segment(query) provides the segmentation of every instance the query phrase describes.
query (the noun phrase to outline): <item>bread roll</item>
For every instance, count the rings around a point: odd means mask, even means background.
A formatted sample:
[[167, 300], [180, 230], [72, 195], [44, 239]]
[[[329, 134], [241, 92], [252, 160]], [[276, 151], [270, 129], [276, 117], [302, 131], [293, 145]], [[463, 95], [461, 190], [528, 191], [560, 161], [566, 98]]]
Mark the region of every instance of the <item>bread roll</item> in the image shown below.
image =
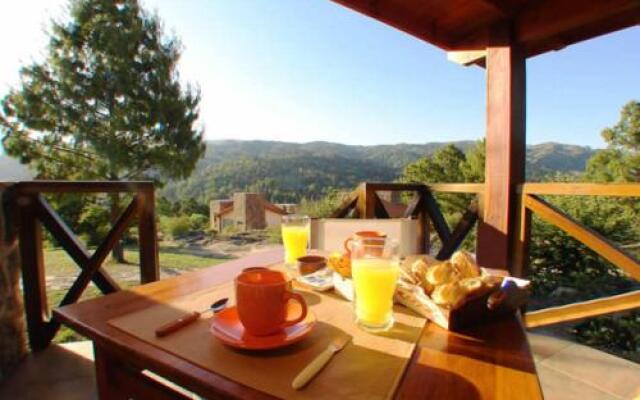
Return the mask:
[[347, 278], [351, 278], [351, 263], [350, 256], [345, 253], [334, 252], [329, 255], [328, 262], [328, 267], [339, 273], [342, 277]]
[[436, 286], [431, 296], [434, 302], [443, 307], [449, 308], [465, 297], [465, 292], [461, 286], [456, 282]]
[[458, 280], [460, 278], [459, 273], [455, 270], [453, 266], [448, 260], [439, 264], [433, 266], [429, 268], [426, 275], [426, 279], [429, 284], [436, 286], [444, 284]]
[[480, 278], [475, 277], [473, 278], [468, 278], [462, 279], [459, 283], [466, 295], [471, 295], [481, 291], [485, 286], [483, 282]]
[[462, 278], [480, 277], [480, 269], [476, 263], [472, 255], [464, 250], [462, 250], [454, 253], [451, 258], [450, 261], [459, 272]]
[[430, 268], [431, 268], [425, 259], [420, 258], [413, 263], [411, 267], [412, 274], [416, 280], [416, 282], [427, 294], [431, 294], [433, 290], [433, 285], [429, 282], [427, 278], [427, 274]]

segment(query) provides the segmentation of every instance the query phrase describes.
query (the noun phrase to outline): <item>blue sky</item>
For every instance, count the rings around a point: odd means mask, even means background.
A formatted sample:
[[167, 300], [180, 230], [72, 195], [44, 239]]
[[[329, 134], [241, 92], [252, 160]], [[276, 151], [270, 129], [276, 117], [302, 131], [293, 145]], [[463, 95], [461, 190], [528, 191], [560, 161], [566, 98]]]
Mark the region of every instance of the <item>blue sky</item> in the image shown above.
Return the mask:
[[[326, 0], [144, 0], [147, 7], [158, 11], [167, 30], [180, 36], [185, 47], [180, 66], [182, 80], [199, 84], [202, 91], [201, 118], [208, 139], [259, 139], [303, 142], [323, 140], [354, 144], [368, 144], [476, 139], [484, 135], [485, 80], [484, 70], [477, 67], [462, 67], [447, 61], [443, 51], [401, 32]], [[632, 99], [640, 99], [640, 28], [636, 27], [530, 59], [528, 63], [527, 127], [529, 144], [553, 141], [603, 147], [600, 130], [617, 122], [621, 105]], [[22, 0], [9, 6], [5, 2], [0, 13], [0, 34], [9, 39], [0, 66], [0, 96], [16, 81], [18, 65], [39, 56], [47, 40], [41, 29], [51, 15], [60, 14], [62, 0]]]

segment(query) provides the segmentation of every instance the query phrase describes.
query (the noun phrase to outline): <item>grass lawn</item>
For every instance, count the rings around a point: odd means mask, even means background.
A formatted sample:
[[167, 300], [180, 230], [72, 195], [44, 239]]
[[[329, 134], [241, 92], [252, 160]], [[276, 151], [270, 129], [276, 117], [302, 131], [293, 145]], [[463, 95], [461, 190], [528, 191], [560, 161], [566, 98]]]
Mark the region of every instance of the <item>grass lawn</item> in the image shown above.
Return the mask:
[[[48, 290], [47, 289], [49, 308], [57, 307], [69, 287], [75, 279], [80, 270], [63, 249], [45, 249], [44, 258]], [[162, 277], [177, 275], [184, 272], [195, 270], [215, 265], [230, 259], [204, 254], [195, 255], [191, 254], [186, 254], [187, 250], [177, 247], [161, 247], [159, 253], [160, 268]], [[138, 254], [136, 250], [125, 250], [125, 257], [128, 262], [127, 264], [118, 264], [109, 259], [105, 263], [104, 267], [115, 280], [124, 288], [139, 284]], [[84, 338], [63, 325], [53, 341], [59, 343], [81, 340]], [[101, 292], [91, 283], [84, 293], [80, 301], [99, 296]]]

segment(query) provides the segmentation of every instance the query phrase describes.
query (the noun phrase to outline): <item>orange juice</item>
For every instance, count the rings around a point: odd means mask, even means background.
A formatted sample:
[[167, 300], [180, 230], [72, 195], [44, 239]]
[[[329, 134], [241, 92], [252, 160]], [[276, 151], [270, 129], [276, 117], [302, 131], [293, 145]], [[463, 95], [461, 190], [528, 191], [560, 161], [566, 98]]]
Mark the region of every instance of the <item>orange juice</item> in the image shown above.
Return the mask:
[[286, 225], [282, 224], [282, 235], [285, 252], [285, 264], [295, 264], [298, 258], [307, 255], [307, 248], [309, 240], [309, 225]]
[[356, 317], [359, 324], [375, 329], [385, 330], [393, 324], [392, 310], [393, 306], [393, 297], [399, 275], [399, 266], [397, 260], [376, 258], [352, 259], [352, 271], [355, 294], [355, 301]]

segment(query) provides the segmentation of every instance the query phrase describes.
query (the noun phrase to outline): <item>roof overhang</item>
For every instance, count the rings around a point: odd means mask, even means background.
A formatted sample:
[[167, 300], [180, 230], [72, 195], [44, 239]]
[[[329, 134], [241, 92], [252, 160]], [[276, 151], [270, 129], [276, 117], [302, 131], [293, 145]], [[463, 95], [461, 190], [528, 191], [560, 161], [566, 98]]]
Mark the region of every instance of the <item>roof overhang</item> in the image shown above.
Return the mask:
[[[444, 0], [332, 0], [338, 3], [403, 31], [432, 44], [448, 52], [458, 52], [453, 58], [462, 60], [465, 65], [471, 63], [482, 64], [483, 57], [477, 57], [488, 47], [491, 28], [497, 24], [507, 24], [511, 27], [513, 42], [520, 44], [528, 58], [550, 51], [558, 50], [575, 43], [640, 24], [640, 0]], [[459, 52], [472, 52], [467, 55]]]

